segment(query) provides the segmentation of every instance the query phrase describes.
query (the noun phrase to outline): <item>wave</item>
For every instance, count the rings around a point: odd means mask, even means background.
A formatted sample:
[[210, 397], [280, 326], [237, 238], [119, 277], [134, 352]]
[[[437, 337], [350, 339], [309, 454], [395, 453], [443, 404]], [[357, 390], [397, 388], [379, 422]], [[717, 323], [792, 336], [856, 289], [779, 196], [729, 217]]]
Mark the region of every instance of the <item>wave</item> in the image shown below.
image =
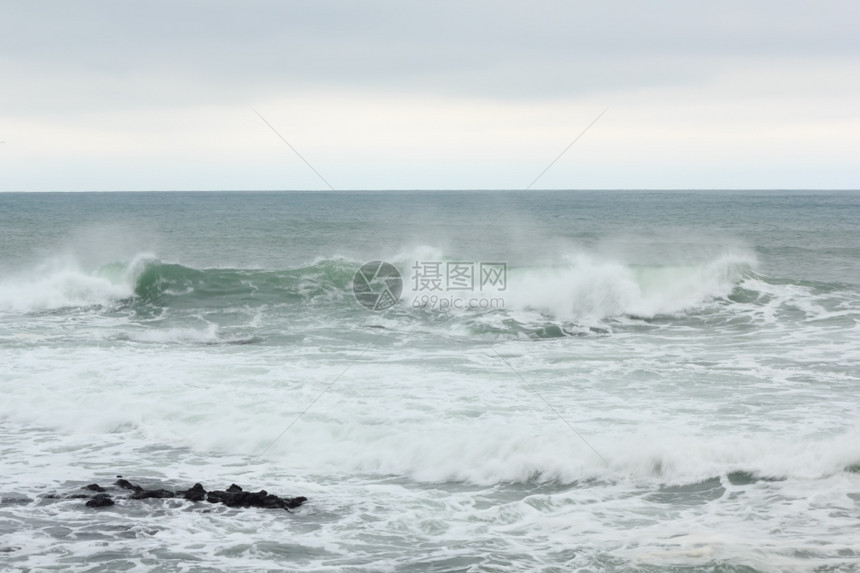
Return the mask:
[[585, 253], [569, 257], [567, 266], [550, 269], [529, 269], [525, 272], [514, 272], [510, 282], [510, 294], [506, 296], [513, 308], [538, 311], [558, 319], [588, 325], [598, 324], [606, 318], [624, 316], [644, 318], [689, 311], [711, 300], [728, 296], [742, 279], [750, 275], [756, 264], [755, 258], [748, 253], [726, 253], [706, 263], [686, 266], [634, 266], [611, 260], [599, 259]]
[[[172, 388], [153, 380], [157, 393], [147, 384], [137, 388], [133, 384], [101, 389], [123, 407], [93, 411], [91, 390], [76, 398], [58, 393], [40, 394], [39, 403], [53, 406], [35, 408], [32, 394], [14, 397], [0, 411], [6, 422], [61, 430], [74, 435], [113, 436], [126, 441], [140, 436], [202, 455], [265, 455], [254, 460], [270, 464], [282, 463], [299, 473], [338, 475], [406, 476], [420, 483], [459, 483], [486, 486], [504, 483], [531, 484], [631, 480], [673, 486], [701, 483], [718, 477], [735, 484], [760, 481], [813, 480], [860, 472], [859, 428], [855, 425], [826, 435], [788, 435], [778, 430], [739, 434], [731, 432], [681, 435], [676, 429], [645, 422], [623, 429], [582, 429], [594, 450], [576, 435], [552, 421], [546, 425], [515, 415], [485, 412], [479, 418], [412, 413], [407, 416], [390, 407], [384, 413], [338, 406], [317, 409], [278, 440], [274, 440], [305, 403], [285, 415], [286, 408], [273, 408], [272, 402], [291, 402], [263, 387], [247, 387], [227, 402], [219, 400], [224, 387], [193, 380]], [[170, 395], [172, 399], [152, 401], [154, 396]], [[201, 398], [200, 389], [211, 390]]]
[[[775, 439], [771, 434], [738, 440], [730, 435], [681, 439], [669, 432], [652, 434], [651, 441], [631, 436], [612, 442], [592, 438], [600, 457], [572, 435], [559, 434], [550, 436], [505, 429], [500, 425], [494, 433], [478, 434], [460, 427], [461, 434], [440, 428], [432, 433], [433, 439], [424, 439], [416, 432], [410, 441], [390, 436], [374, 436], [371, 444], [352, 443], [339, 454], [347, 457], [345, 467], [338, 461], [322, 456], [316, 458], [315, 463], [332, 466], [332, 470], [408, 475], [421, 482], [461, 482], [482, 485], [502, 483], [552, 482], [573, 483], [586, 480], [630, 478], [672, 485], [698, 483], [721, 476], [747, 476], [748, 480], [817, 479], [843, 472], [855, 473], [860, 460], [855, 431], [828, 438], [795, 441]], [[292, 439], [285, 444], [273, 446], [275, 456], [301, 448]]]
[[[635, 265], [589, 253], [573, 253], [552, 266], [509, 266], [506, 289], [494, 292], [441, 293], [448, 307], [423, 308], [414, 304], [424, 293], [412, 291], [411, 261], [395, 261], [402, 273], [404, 290], [399, 304], [380, 317], [402, 324], [416, 321], [481, 336], [510, 335], [537, 338], [602, 334], [611, 331], [607, 321], [694, 314], [705, 309], [728, 308], [759, 315], [773, 315], [776, 307], [792, 305], [816, 316], [827, 316], [815, 301], [840, 289], [834, 286], [759, 275], [755, 256], [746, 251], [727, 251], [701, 263], [688, 265]], [[312, 309], [318, 316], [335, 316], [335, 320], [371, 317], [352, 297], [352, 280], [362, 262], [339, 257], [317, 259], [306, 265], [287, 269], [198, 268], [161, 260], [145, 252], [124, 263], [112, 263], [87, 272], [72, 259], [53, 260], [0, 281], [0, 311], [18, 313], [61, 312], [65, 309], [101, 309], [130, 312], [140, 318], [155, 317], [166, 308], [195, 317], [201, 312], [284, 307]], [[495, 304], [472, 307], [454, 304], [470, 297], [493, 298]]]
[[339, 259], [321, 259], [306, 267], [285, 270], [231, 269], [214, 268], [200, 269], [162, 261], [153, 255], [146, 253], [135, 256], [130, 262], [108, 264], [91, 271], [84, 270], [74, 258], [54, 258], [27, 272], [15, 275], [0, 282], [0, 311], [23, 313], [45, 312], [73, 308], [132, 306], [178, 307], [191, 308], [221, 307], [246, 302], [257, 304], [312, 300], [318, 298], [342, 298], [347, 292], [358, 263]]
[[24, 313], [41, 312], [69, 308], [84, 308], [110, 305], [116, 302], [133, 296], [137, 276], [153, 256], [144, 254], [136, 257], [128, 264], [106, 266], [91, 272], [84, 271], [75, 259], [70, 257], [53, 258], [24, 273], [18, 274], [0, 281], [0, 311]]
[[310, 265], [293, 269], [277, 270], [216, 268], [198, 269], [174, 263], [152, 261], [135, 277], [134, 294], [139, 302], [161, 306], [188, 305], [204, 307], [223, 306], [227, 300], [230, 305], [247, 303], [254, 304], [277, 304], [301, 301], [340, 300], [347, 293], [359, 263], [339, 259], [319, 259]]

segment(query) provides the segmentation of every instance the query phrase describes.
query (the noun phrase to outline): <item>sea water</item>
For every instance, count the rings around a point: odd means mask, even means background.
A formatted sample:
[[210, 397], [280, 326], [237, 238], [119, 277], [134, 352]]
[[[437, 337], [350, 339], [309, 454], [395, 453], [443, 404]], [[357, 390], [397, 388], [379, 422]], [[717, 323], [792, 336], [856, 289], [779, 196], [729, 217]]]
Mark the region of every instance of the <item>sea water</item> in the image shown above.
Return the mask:
[[[818, 191], [574, 191], [470, 192], [0, 193], [0, 569], [6, 571], [850, 571], [860, 564], [860, 193]], [[112, 484], [118, 474], [143, 485], [184, 489], [199, 481], [210, 490], [234, 484], [310, 500], [292, 513], [170, 500], [118, 500], [111, 508], [93, 509], [71, 495], [88, 483]], [[396, 305], [369, 311], [354, 297], [355, 273], [369, 261], [386, 261], [402, 275]]]

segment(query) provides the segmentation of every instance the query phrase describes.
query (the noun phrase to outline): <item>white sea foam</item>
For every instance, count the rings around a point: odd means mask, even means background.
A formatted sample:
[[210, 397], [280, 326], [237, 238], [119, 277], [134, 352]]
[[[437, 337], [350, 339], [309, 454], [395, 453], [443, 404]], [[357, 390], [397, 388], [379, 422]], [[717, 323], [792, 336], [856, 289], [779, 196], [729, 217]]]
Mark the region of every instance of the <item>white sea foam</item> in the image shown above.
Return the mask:
[[[61, 259], [0, 279], [0, 444], [0, 554], [21, 569], [48, 569], [59, 560], [72, 571], [102, 569], [193, 568], [220, 570], [479, 570], [604, 569], [851, 570], [860, 551], [855, 538], [860, 432], [856, 399], [859, 310], [852, 286], [774, 273], [773, 246], [764, 245], [761, 266], [739, 240], [708, 242], [684, 257], [683, 230], [636, 249], [635, 238], [601, 248], [599, 233], [569, 241], [532, 241], [522, 233], [524, 256], [510, 263], [503, 310], [429, 313], [404, 304], [376, 315], [352, 305], [350, 267], [365, 261], [316, 255], [349, 251], [351, 236], [286, 255], [275, 250], [259, 258], [266, 266], [245, 271], [221, 266], [226, 259], [197, 234], [199, 219], [176, 244], [176, 264], [161, 264], [143, 256], [104, 266], [104, 256]], [[175, 500], [126, 501], [95, 514], [79, 500], [49, 498], [91, 482], [110, 484], [118, 473], [147, 485], [224, 487], [232, 483], [312, 499], [295, 514], [222, 508]], [[434, 246], [405, 248], [390, 260], [402, 267], [407, 290], [412, 261], [462, 260], [443, 235]], [[236, 253], [265, 251], [267, 245], [242, 234], [256, 220], [251, 215], [222, 235], [233, 239]], [[530, 337], [531, 330], [546, 326], [582, 336]], [[743, 231], [759, 237], [756, 224]]]
[[[417, 261], [445, 261], [449, 259], [438, 249], [422, 246], [400, 254], [399, 264], [404, 268], [404, 300], [406, 304], [427, 302], [451, 311], [498, 309], [522, 313], [535, 312], [553, 320], [596, 326], [606, 319], [630, 316], [643, 318], [694, 311], [709, 302], [727, 297], [743, 280], [752, 275], [757, 265], [755, 255], [743, 250], [726, 251], [696, 264], [634, 265], [617, 258], [580, 249], [566, 254], [553, 254], [551, 266], [508, 266], [506, 284], [483, 288], [476, 278], [474, 288], [466, 291], [446, 289], [444, 264], [440, 268], [443, 275], [441, 286], [435, 290], [416, 288], [416, 278], [422, 271], [419, 263], [417, 271], [412, 266]], [[477, 299], [484, 305], [468, 307]], [[526, 323], [530, 321], [527, 314], [519, 314]]]
[[153, 255], [147, 253], [138, 255], [127, 265], [108, 266], [93, 270], [83, 269], [76, 259], [70, 256], [52, 258], [29, 270], [4, 277], [0, 282], [0, 311], [23, 313], [44, 311], [72, 307], [108, 306], [119, 300], [133, 296], [136, 281], [147, 262], [153, 259]]
[[[405, 475], [419, 481], [438, 483], [452, 481], [478, 484], [556, 480], [566, 483], [595, 478], [612, 480], [630, 479], [671, 483], [692, 483], [739, 470], [765, 476], [813, 479], [830, 475], [860, 461], [860, 428], [827, 430], [840, 422], [837, 410], [829, 417], [821, 410], [820, 428], [809, 424], [791, 436], [783, 436], [788, 429], [772, 420], [769, 428], [738, 434], [728, 429], [679, 433], [678, 427], [696, 428], [697, 413], [656, 412], [647, 394], [623, 410], [619, 405], [599, 412], [551, 394], [547, 396], [563, 420], [505, 368], [467, 377], [436, 374], [433, 380], [422, 380], [419, 371], [407, 365], [388, 364], [379, 356], [379, 366], [352, 365], [353, 373], [324, 395], [317, 405], [268, 450], [266, 459], [287, 461], [295, 470], [346, 476], [357, 474]], [[11, 360], [10, 366], [28, 372], [29, 384], [4, 400], [0, 417], [27, 425], [54, 428], [64, 433], [146, 435], [150, 440], [220, 455], [262, 452], [344, 367], [320, 369], [313, 361], [297, 355], [285, 362], [280, 352], [212, 354], [201, 350], [190, 355], [180, 349], [104, 347], [61, 359], [38, 349]], [[151, 338], [155, 342], [196, 340], [197, 333], [168, 331]], [[566, 425], [572, 423], [596, 452]], [[91, 364], [101, 364], [98, 376], [92, 374]], [[97, 403], [111, 404], [111, 408], [92, 408]]]
[[691, 310], [711, 299], [728, 296], [735, 286], [755, 265], [755, 258], [748, 253], [726, 253], [709, 262], [691, 266], [635, 267], [612, 260], [601, 259], [589, 254], [578, 254], [568, 257], [568, 266], [552, 269], [537, 269], [521, 272], [511, 272], [510, 285], [504, 296], [516, 308], [540, 310], [560, 319], [584, 322], [597, 322], [608, 317], [630, 315], [649, 318], [661, 314], [670, 314]]

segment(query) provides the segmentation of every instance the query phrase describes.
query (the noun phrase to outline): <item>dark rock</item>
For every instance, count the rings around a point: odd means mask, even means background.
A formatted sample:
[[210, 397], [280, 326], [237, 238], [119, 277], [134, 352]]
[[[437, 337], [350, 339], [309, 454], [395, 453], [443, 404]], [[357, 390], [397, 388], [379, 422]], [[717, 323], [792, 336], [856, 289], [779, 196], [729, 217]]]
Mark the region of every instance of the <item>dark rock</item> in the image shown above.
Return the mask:
[[86, 503], [86, 507], [90, 507], [97, 508], [113, 506], [116, 503], [106, 494], [101, 493], [96, 495]]
[[[259, 492], [238, 492], [229, 497], [223, 502], [229, 507], [265, 507], [268, 495], [264, 489]], [[270, 497], [277, 499], [275, 495]], [[277, 503], [273, 501], [269, 503]]]
[[227, 496], [227, 492], [218, 490], [213, 491], [209, 491], [207, 494], [206, 499], [209, 503], [223, 503]]
[[206, 497], [206, 491], [200, 483], [196, 483], [193, 487], [183, 492], [177, 492], [176, 491], [177, 495], [182, 495], [186, 500], [193, 501], [203, 501]]
[[237, 487], [231, 488], [226, 491], [209, 491], [206, 500], [211, 503], [222, 503], [228, 507], [241, 508], [255, 507], [264, 508], [280, 508], [288, 510], [302, 505], [307, 499], [303, 497], [291, 498], [282, 498], [278, 496], [270, 494], [265, 490], [261, 490], [258, 492], [246, 492]]
[[162, 489], [150, 490], [140, 489], [142, 490], [136, 490], [134, 494], [132, 494], [131, 499], [162, 499], [175, 497], [175, 493], [172, 491]]
[[298, 507], [304, 504], [307, 500], [307, 498], [303, 496], [298, 496], [298, 497], [286, 499], [287, 504], [286, 509], [293, 509]]
[[[113, 484], [117, 487], [131, 492], [129, 499], [139, 500], [148, 499], [162, 499], [180, 497], [193, 502], [206, 500], [210, 503], [220, 503], [233, 508], [246, 508], [250, 507], [269, 508], [277, 508], [289, 510], [300, 506], [308, 500], [304, 497], [284, 498], [268, 493], [265, 489], [257, 492], [246, 492], [239, 486], [233, 483], [226, 491], [216, 490], [207, 492], [200, 483], [196, 483], [190, 489], [176, 492], [164, 489], [146, 489], [118, 476], [120, 479]], [[87, 507], [106, 507], [115, 503], [106, 493], [98, 493], [87, 502]], [[107, 491], [97, 484], [92, 484], [83, 488], [91, 491], [102, 492]], [[76, 497], [87, 497], [82, 494]]]
[[121, 488], [136, 491], [136, 492], [143, 491], [143, 488], [137, 485], [131, 483], [125, 479], [120, 479], [113, 484]]

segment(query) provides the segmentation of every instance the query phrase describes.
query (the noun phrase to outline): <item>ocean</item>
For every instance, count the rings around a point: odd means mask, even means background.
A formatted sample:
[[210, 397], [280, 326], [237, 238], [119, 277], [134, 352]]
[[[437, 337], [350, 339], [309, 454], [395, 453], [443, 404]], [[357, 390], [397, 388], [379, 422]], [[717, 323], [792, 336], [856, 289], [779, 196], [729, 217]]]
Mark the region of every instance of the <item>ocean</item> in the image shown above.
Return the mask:
[[[4, 193], [0, 195], [0, 565], [2, 571], [393, 571], [447, 572], [570, 571], [857, 571], [860, 560], [860, 193], [844, 191], [407, 191], [383, 192]], [[179, 499], [117, 499], [114, 506], [94, 510], [78, 495], [86, 484], [111, 485], [119, 475], [147, 487], [223, 489], [231, 484], [309, 500], [294, 511], [234, 507]]]

